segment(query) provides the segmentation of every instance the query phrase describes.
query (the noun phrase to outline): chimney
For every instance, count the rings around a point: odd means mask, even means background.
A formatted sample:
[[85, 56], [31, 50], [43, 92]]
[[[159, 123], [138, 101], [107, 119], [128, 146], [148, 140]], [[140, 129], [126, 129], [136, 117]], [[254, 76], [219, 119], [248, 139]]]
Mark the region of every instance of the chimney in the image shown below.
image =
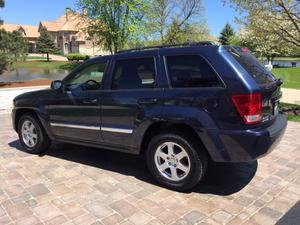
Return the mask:
[[71, 8], [67, 7], [65, 10], [66, 18], [67, 22], [71, 13], [72, 13]]

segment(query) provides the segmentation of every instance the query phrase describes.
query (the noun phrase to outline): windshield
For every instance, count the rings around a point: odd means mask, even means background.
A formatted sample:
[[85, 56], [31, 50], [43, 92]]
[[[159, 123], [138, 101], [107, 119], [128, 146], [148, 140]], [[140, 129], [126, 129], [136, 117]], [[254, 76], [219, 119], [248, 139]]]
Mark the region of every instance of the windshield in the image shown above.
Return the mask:
[[271, 72], [262, 65], [250, 52], [247, 48], [235, 47], [230, 47], [229, 50], [230, 53], [239, 63], [254, 79], [258, 84], [263, 85], [269, 84], [274, 82], [276, 79]]

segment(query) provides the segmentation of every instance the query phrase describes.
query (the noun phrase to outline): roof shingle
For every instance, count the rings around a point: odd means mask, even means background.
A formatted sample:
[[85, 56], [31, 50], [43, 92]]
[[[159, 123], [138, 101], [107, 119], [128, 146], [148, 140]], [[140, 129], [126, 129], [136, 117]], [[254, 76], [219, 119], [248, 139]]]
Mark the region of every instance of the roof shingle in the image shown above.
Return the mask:
[[35, 38], [39, 37], [38, 26], [26, 25], [8, 24], [2, 24], [4, 25], [0, 25], [0, 29], [1, 28], [9, 32], [18, 31], [21, 29], [25, 30], [24, 31], [24, 36], [27, 37], [31, 38]]

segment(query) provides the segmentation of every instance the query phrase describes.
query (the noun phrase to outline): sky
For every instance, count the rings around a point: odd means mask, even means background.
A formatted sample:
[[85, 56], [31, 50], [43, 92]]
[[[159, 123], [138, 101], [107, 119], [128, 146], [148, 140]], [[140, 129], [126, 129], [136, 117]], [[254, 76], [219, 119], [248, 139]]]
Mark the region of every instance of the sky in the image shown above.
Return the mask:
[[[59, 16], [63, 15], [66, 7], [74, 8], [76, 4], [76, 0], [5, 0], [5, 8], [0, 9], [0, 16], [2, 20], [6, 23], [20, 24], [29, 25], [38, 25], [40, 20], [47, 21], [51, 21], [56, 20]], [[224, 26], [228, 22], [232, 25], [234, 29], [237, 29], [234, 19], [237, 14], [234, 10], [227, 6], [223, 6], [222, 0], [204, 0], [205, 10], [205, 14], [207, 21], [208, 26], [212, 35], [218, 36]]]

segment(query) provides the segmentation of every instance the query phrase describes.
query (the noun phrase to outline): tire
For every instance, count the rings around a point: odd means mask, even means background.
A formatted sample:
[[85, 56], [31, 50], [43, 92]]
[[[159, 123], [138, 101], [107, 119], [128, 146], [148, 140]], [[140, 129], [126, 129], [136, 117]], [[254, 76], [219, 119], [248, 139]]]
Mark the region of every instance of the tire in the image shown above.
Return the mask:
[[18, 135], [21, 143], [25, 151], [29, 153], [36, 154], [44, 153], [50, 146], [51, 142], [49, 138], [45, 132], [40, 122], [36, 116], [32, 114], [26, 114], [22, 115], [18, 123]]
[[[188, 191], [198, 184], [200, 180], [204, 177], [207, 168], [208, 158], [206, 151], [198, 141], [193, 138], [185, 136], [184, 134], [178, 133], [166, 133], [155, 136], [149, 143], [147, 151], [147, 165], [153, 177], [164, 187], [178, 191]], [[173, 149], [173, 156], [172, 154], [172, 147]]]

